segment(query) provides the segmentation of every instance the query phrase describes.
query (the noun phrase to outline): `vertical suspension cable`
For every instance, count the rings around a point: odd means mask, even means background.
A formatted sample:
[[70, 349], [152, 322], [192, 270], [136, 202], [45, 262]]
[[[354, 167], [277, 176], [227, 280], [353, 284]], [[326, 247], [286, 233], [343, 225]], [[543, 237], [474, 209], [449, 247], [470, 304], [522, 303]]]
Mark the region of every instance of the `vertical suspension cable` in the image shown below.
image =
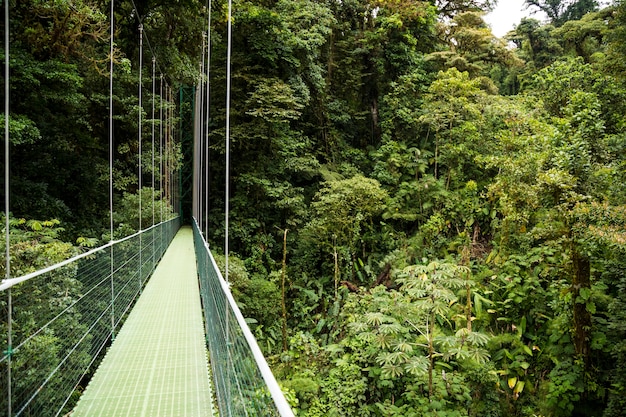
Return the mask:
[[170, 185], [171, 181], [170, 170], [170, 143], [170, 126], [171, 122], [170, 115], [170, 110], [171, 90], [169, 85], [167, 85], [166, 92], [166, 114], [165, 135], [164, 139], [165, 143], [165, 186], [166, 198], [168, 203], [173, 211], [173, 203], [171, 197], [171, 192]]
[[[10, 223], [9, 219], [10, 203], [10, 176], [9, 167], [10, 159], [9, 154], [10, 150], [10, 146], [9, 142], [10, 138], [9, 117], [10, 111], [10, 89], [9, 85], [10, 79], [10, 42], [9, 33], [10, 29], [9, 14], [9, 1], [4, 1], [5, 11], [4, 9], [5, 17], [4, 21], [5, 27], [5, 37], [4, 41], [5, 47], [5, 115], [4, 119], [5, 153], [5, 225], [5, 277], [7, 280], [11, 278], [10, 269]], [[6, 350], [7, 358], [7, 409], [9, 417], [12, 413], [12, 351], [12, 295], [10, 287], [7, 294], [7, 352]]]
[[165, 118], [164, 141], [164, 174], [165, 186], [164, 190], [167, 204], [171, 206], [171, 203], [169, 189], [169, 143], [168, 145], [169, 137], [169, 98], [170, 96], [169, 85], [166, 85], [165, 100], [165, 106], [166, 104], [164, 120]]
[[138, 107], [138, 177], [139, 199], [139, 231], [142, 232], [142, 199], [141, 195], [142, 183], [142, 115], [143, 111], [142, 94], [142, 78], [143, 56], [143, 26], [140, 22], [139, 27], [139, 68]]
[[228, 284], [229, 281], [229, 273], [228, 269], [229, 261], [229, 208], [230, 190], [229, 186], [230, 166], [230, 107], [231, 85], [231, 59], [232, 37], [232, 0], [228, 0], [228, 34], [227, 48], [226, 89], [226, 130], [225, 137], [226, 145], [225, 178], [225, 239], [225, 279]]
[[151, 170], [152, 176], [151, 180], [152, 192], [152, 225], [156, 224], [155, 223], [155, 201], [154, 197], [155, 185], [155, 105], [156, 83], [156, 59], [154, 56], [152, 59], [152, 97], [151, 130], [151, 163], [152, 165]]
[[[198, 202], [197, 181], [198, 183], [197, 173], [196, 169], [198, 164], [197, 162], [198, 156], [198, 138], [199, 134], [198, 132], [199, 126], [197, 122], [198, 104], [198, 100], [194, 100], [193, 113], [194, 111], [193, 121], [194, 119], [193, 130], [193, 136], [191, 158], [192, 156], [192, 184], [191, 188], [192, 196], [192, 208], [191, 215], [193, 219], [198, 219]], [[197, 84], [198, 84], [202, 81], [198, 77]], [[195, 94], [195, 88], [194, 91]]]
[[170, 85], [169, 90], [169, 96], [167, 114], [168, 112], [167, 121], [168, 121], [167, 128], [167, 160], [168, 184], [168, 190], [170, 197], [170, 203], [172, 206], [172, 211], [174, 211], [175, 204], [174, 197], [174, 168], [172, 164], [172, 151], [174, 150], [172, 133], [174, 132], [173, 128], [174, 122], [173, 117], [172, 108], [174, 105], [174, 91]]
[[174, 192], [174, 180], [175, 182], [174, 173], [173, 154], [174, 146], [174, 139], [173, 134], [174, 130], [173, 107], [175, 102], [174, 91], [172, 87], [170, 87], [170, 99], [168, 111], [169, 114], [168, 119], [169, 122], [168, 127], [168, 161], [169, 183], [169, 187], [170, 199], [172, 206], [174, 212], [176, 205], [175, 199]]
[[166, 83], [164, 93], [165, 97], [164, 104], [164, 112], [163, 147], [163, 181], [164, 179], [163, 197], [167, 205], [169, 205], [169, 192], [168, 169], [168, 144], [169, 114], [168, 102], [169, 98], [169, 87]]
[[[196, 195], [198, 212], [197, 214], [199, 225], [203, 225], [202, 221], [204, 220], [202, 191], [204, 183], [201, 173], [204, 157], [203, 147], [204, 143], [204, 127], [200, 117], [196, 118], [199, 128], [199, 137], [195, 147], [198, 154], [198, 171], [194, 170], [198, 180], [198, 188], [194, 187], [194, 194]], [[203, 113], [204, 107], [204, 94], [202, 94], [202, 87], [204, 83], [205, 59], [206, 36], [203, 32], [202, 53], [202, 57], [199, 78], [200, 103], [198, 116]]]
[[171, 181], [172, 183], [171, 168], [171, 126], [172, 122], [171, 117], [171, 107], [172, 91], [170, 86], [168, 84], [167, 103], [167, 120], [166, 139], [166, 169], [167, 181], [166, 185], [167, 187], [168, 201], [173, 212], [173, 202], [171, 190]]
[[[199, 125], [197, 121], [198, 106], [196, 101], [194, 108], [194, 127], [193, 131], [192, 164], [193, 167], [192, 170], [192, 216], [197, 222], [199, 218], [198, 215], [198, 177], [197, 173], [198, 163], [199, 141], [198, 143], [199, 135]], [[198, 78], [198, 85], [201, 82], [200, 77]]]
[[206, 131], [206, 158], [205, 180], [206, 188], [204, 196], [205, 198], [205, 208], [206, 212], [205, 219], [206, 219], [205, 226], [205, 239], [208, 243], [209, 217], [209, 187], [210, 183], [209, 170], [209, 160], [210, 155], [209, 148], [210, 148], [209, 135], [210, 107], [210, 73], [211, 51], [211, 10], [212, 4], [211, 0], [208, 0], [208, 13], [207, 36], [207, 48], [206, 81], [206, 115], [205, 119]]
[[[209, 247], [208, 245], [209, 237], [208, 233], [209, 229], [209, 205], [210, 183], [209, 168], [210, 170], [210, 138], [209, 134], [210, 118], [210, 72], [212, 40], [211, 35], [212, 0], [207, 0], [208, 17], [207, 26], [207, 38], [206, 91], [206, 111], [205, 115], [206, 143], [206, 159], [205, 178], [206, 188], [204, 196], [205, 200], [206, 219], [204, 236], [207, 243], [207, 250], [204, 251], [204, 259], [205, 265], [209, 265], [210, 261]], [[209, 339], [207, 334], [207, 348]]]
[[143, 253], [142, 242], [142, 181], [142, 117], [143, 110], [142, 95], [142, 78], [143, 56], [143, 24], [139, 23], [139, 76], [138, 99], [138, 200], [139, 220], [138, 225], [140, 234], [139, 235], [139, 292], [141, 293], [143, 280], [142, 273], [143, 261], [142, 257]]
[[9, 121], [10, 107], [10, 61], [9, 57], [10, 53], [9, 49], [10, 45], [9, 36], [9, 2], [5, 0], [5, 22], [5, 37], [4, 41], [5, 45], [5, 97], [4, 104], [5, 110], [4, 125], [5, 153], [4, 157], [5, 169], [5, 245], [5, 270], [6, 279], [10, 279], [10, 224], [9, 220], [10, 202], [10, 174], [9, 170], [10, 166], [10, 157], [9, 159], [10, 146], [9, 142], [10, 138], [10, 125]]
[[[114, 57], [114, 0], [110, 1], [110, 48], [109, 52], [110, 56], [109, 95], [109, 193], [110, 227], [110, 243], [114, 240], [113, 200], [113, 169], [114, 149], [113, 116], [113, 91]], [[110, 272], [111, 306], [111, 336], [113, 341], [115, 338], [115, 323], [114, 294], [114, 256], [113, 245], [110, 245]]]
[[[152, 86], [151, 131], [151, 172], [152, 176], [151, 181], [152, 214], [152, 225], [154, 228], [155, 222], [155, 189], [156, 191], [155, 182], [155, 104], [156, 82], [156, 59], [153, 55], [152, 60]], [[156, 253], [155, 249], [156, 241], [154, 235], [154, 229], [150, 229], [152, 230], [150, 234], [152, 241], [152, 271], [154, 271], [156, 264]]]
[[[226, 160], [225, 163], [225, 278], [227, 285], [229, 282], [229, 210], [230, 190], [229, 186], [230, 168], [230, 109], [231, 87], [231, 62], [232, 40], [232, 0], [228, 0], [227, 35], [227, 52], [226, 85], [226, 123], [225, 140], [226, 144], [225, 155]], [[226, 339], [227, 347], [230, 342], [229, 329], [229, 310], [227, 306], [226, 311]], [[228, 386], [227, 391], [230, 392], [230, 364], [227, 364], [227, 376]], [[232, 361], [230, 353], [228, 356], [228, 362]], [[230, 416], [230, 407], [228, 412]]]
[[[208, 163], [204, 150], [206, 146], [205, 133], [208, 127], [203, 121], [202, 115], [207, 104], [202, 86], [206, 87], [208, 85], [208, 81], [205, 77], [205, 73], [208, 63], [205, 58], [204, 52], [203, 48], [203, 68], [201, 76], [204, 81], [199, 91], [200, 99], [203, 103], [198, 114], [197, 120], [199, 121], [200, 129], [200, 148], [199, 148], [201, 163], [199, 168], [198, 175], [200, 184], [201, 184], [199, 192], [199, 204], [200, 212], [199, 214], [202, 218], [204, 222], [208, 222], [208, 217], [206, 217], [205, 212], [206, 209], [204, 201], [204, 190], [207, 185], [203, 173], [203, 169]], [[208, 49], [208, 33], [207, 36], [207, 41], [204, 46]], [[201, 225], [204, 223], [198, 223]]]
[[[160, 223], [164, 222], [163, 221], [163, 75], [161, 72], [160, 77], [160, 90], [159, 121], [160, 119], [159, 128], [159, 190], [160, 212]], [[163, 252], [163, 233], [161, 233], [161, 248], [160, 252]]]
[[177, 92], [172, 88], [172, 96], [171, 121], [170, 127], [171, 135], [170, 139], [172, 151], [171, 154], [172, 159], [171, 164], [172, 177], [171, 186], [174, 205], [176, 212], [180, 215], [177, 192], [178, 179], [179, 173], [177, 168], [174, 149], [175, 151], [177, 143], [176, 128], [176, 119], [180, 117], [180, 113], [177, 113], [178, 105], [176, 102], [177, 93], [180, 97], [180, 86]]
[[[180, 121], [178, 125], [180, 129], [178, 132], [176, 129], [176, 125], [172, 122], [172, 143], [175, 148], [177, 144], [182, 149], [181, 143], [182, 125], [182, 120], [180, 107], [183, 102], [183, 92], [181, 88], [178, 88], [179, 94], [179, 101], [177, 104], [174, 98], [172, 110], [172, 121], [177, 114]], [[180, 184], [182, 180], [182, 171], [178, 165], [179, 164], [172, 164], [172, 172], [174, 175], [174, 179], [172, 182], [172, 189], [177, 211], [179, 216], [183, 214], [180, 197]]]
[[168, 160], [170, 176], [169, 186], [170, 188], [170, 198], [172, 202], [173, 212], [176, 213], [177, 209], [175, 194], [175, 180], [176, 182], [175, 173], [175, 144], [176, 144], [175, 137], [175, 116], [174, 109], [176, 105], [176, 94], [174, 87], [170, 86], [170, 97], [168, 137], [169, 144], [168, 145]]
[[171, 87], [171, 99], [172, 101], [170, 111], [171, 122], [170, 123], [170, 160], [171, 179], [170, 183], [171, 193], [175, 213], [181, 214], [180, 213], [177, 195], [176, 193], [177, 189], [177, 176], [176, 155], [175, 151], [177, 142], [176, 141], [176, 127], [175, 123], [176, 111], [176, 95], [173, 87]]

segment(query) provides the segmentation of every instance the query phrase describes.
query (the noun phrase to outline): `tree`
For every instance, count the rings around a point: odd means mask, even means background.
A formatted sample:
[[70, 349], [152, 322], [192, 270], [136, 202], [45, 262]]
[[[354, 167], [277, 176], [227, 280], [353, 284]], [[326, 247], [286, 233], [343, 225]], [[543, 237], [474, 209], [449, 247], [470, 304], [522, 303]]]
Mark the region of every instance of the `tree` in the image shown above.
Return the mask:
[[622, 77], [624, 73], [623, 68], [623, 62], [620, 58], [623, 54], [626, 47], [626, 4], [619, 2], [614, 13], [614, 18], [612, 21], [607, 34], [608, 45], [607, 46], [607, 57], [606, 68], [612, 74], [617, 77]]
[[506, 37], [510, 40], [515, 43], [522, 59], [526, 60], [528, 65], [532, 71], [541, 69], [552, 63], [556, 58], [562, 54], [562, 48], [552, 34], [554, 30], [554, 25], [542, 25], [538, 20], [529, 18], [523, 18], [513, 31]]
[[561, 26], [566, 22], [572, 20], [577, 20], [581, 18], [587, 13], [592, 11], [596, 11], [599, 6], [597, 0], [525, 0], [527, 7], [534, 7], [543, 12], [544, 12], [555, 26]]
[[482, 11], [484, 12], [489, 11], [494, 7], [497, 1], [491, 0], [432, 0], [430, 1], [436, 5], [439, 14], [447, 18], [451, 18], [460, 13], [471, 11], [471, 12]]
[[571, 51], [578, 56], [582, 57], [586, 62], [591, 62], [594, 54], [602, 53], [603, 49], [605, 35], [609, 26], [608, 22], [612, 20], [613, 8], [607, 8], [599, 12], [587, 13], [578, 20], [570, 20], [566, 22], [560, 27], [555, 30], [553, 34], [563, 45], [566, 52]]
[[505, 67], [520, 67], [523, 63], [506, 46], [503, 41], [495, 37], [479, 13], [473, 12], [464, 12], [455, 15], [445, 29], [444, 39], [449, 50], [431, 53], [427, 59], [439, 61], [445, 69], [454, 67], [463, 72], [468, 72], [472, 78], [479, 76], [485, 77], [485, 84], [488, 76], [495, 66]]
[[[433, 391], [433, 373], [435, 366], [435, 343], [439, 343], [448, 349], [442, 356], [452, 356], [458, 359], [471, 358], [480, 363], [484, 363], [488, 357], [487, 352], [480, 347], [487, 344], [488, 338], [485, 334], [471, 331], [471, 312], [467, 327], [459, 329], [453, 337], [439, 338], [435, 336], [435, 326], [437, 322], [447, 321], [451, 315], [449, 309], [457, 300], [455, 291], [474, 284], [466, 280], [469, 272], [466, 267], [448, 263], [431, 262], [427, 265], [416, 265], [405, 268], [404, 273], [408, 275], [406, 278], [402, 277], [398, 280], [411, 297], [416, 299], [418, 309], [426, 313], [424, 326], [420, 333], [426, 338], [428, 353], [428, 398], [432, 401]], [[415, 327], [415, 322], [409, 324]]]
[[317, 194], [315, 200], [312, 204], [313, 216], [303, 233], [310, 240], [322, 245], [324, 252], [330, 251], [333, 261], [333, 275], [335, 299], [337, 299], [339, 283], [342, 277], [341, 266], [344, 261], [351, 266], [351, 274], [343, 274], [344, 279], [354, 279], [356, 259], [366, 259], [368, 254], [368, 245], [373, 246], [374, 242], [371, 238], [374, 227], [373, 220], [382, 210], [382, 204], [387, 197], [386, 191], [382, 190], [378, 182], [360, 175], [348, 179], [329, 181]]
[[[443, 177], [447, 188], [453, 180], [453, 173], [462, 171], [467, 173], [466, 164], [472, 165], [473, 153], [478, 149], [471, 144], [479, 139], [478, 126], [482, 118], [481, 108], [486, 98], [486, 94], [480, 87], [480, 80], [471, 78], [467, 72], [461, 72], [454, 68], [438, 73], [438, 79], [432, 83], [428, 90], [423, 108], [423, 115], [419, 118], [428, 128], [434, 144], [429, 146], [434, 154], [433, 174], [435, 178]], [[454, 176], [454, 182], [461, 181], [465, 178]], [[461, 142], [456, 141], [460, 137], [465, 139]], [[458, 145], [465, 149], [459, 149]]]

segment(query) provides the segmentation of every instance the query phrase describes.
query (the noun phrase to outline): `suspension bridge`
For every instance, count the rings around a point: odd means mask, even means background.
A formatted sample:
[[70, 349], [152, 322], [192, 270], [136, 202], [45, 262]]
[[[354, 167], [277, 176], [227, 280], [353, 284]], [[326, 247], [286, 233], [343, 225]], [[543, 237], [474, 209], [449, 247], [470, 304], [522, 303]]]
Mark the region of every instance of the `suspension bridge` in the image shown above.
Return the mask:
[[[241, 313], [197, 225], [180, 227], [180, 217], [176, 216], [141, 232], [46, 269], [21, 277], [4, 280], [0, 286], [2, 305], [8, 307], [9, 317], [3, 318], [4, 343], [11, 332], [11, 348], [4, 351], [0, 364], [2, 375], [0, 405], [7, 415], [50, 416], [293, 416], [292, 412]], [[58, 300], [58, 305], [32, 307], [37, 300]], [[78, 394], [82, 394], [73, 410], [67, 407]], [[85, 377], [94, 374], [84, 388]]]
[[[9, 117], [5, 117], [5, 277], [0, 284], [0, 344], [0, 415], [17, 416], [294, 416], [229, 289], [227, 255], [224, 277], [220, 271], [207, 242], [208, 190], [208, 132], [210, 60], [211, 5], [208, 1], [207, 41], [203, 47], [200, 80], [188, 97], [192, 109], [187, 120], [188, 126], [175, 129], [175, 120], [185, 120], [185, 115], [179, 114], [186, 95], [181, 87], [178, 98], [161, 73], [157, 78], [158, 63], [152, 50], [151, 187], [153, 191], [151, 224], [143, 224], [142, 196], [139, 192], [138, 232], [123, 238], [115, 238], [113, 216], [113, 160], [114, 0], [110, 1], [109, 186], [110, 200], [110, 238], [107, 244], [64, 261], [25, 275], [13, 276], [11, 266], [10, 184]], [[229, 195], [228, 185], [231, 16], [233, 6], [229, 0], [226, 124], [226, 202]], [[9, 26], [10, 2], [5, 2], [5, 114], [10, 115], [9, 90]], [[191, 135], [191, 144], [182, 144], [185, 156], [182, 169], [168, 160], [175, 142], [184, 142], [185, 132]], [[138, 106], [142, 109], [143, 25], [137, 12], [140, 37], [138, 95]], [[142, 165], [143, 121], [139, 110], [138, 131], [138, 183], [141, 191], [144, 169]], [[154, 190], [172, 210], [155, 210]], [[228, 254], [228, 208], [225, 204], [225, 253]]]

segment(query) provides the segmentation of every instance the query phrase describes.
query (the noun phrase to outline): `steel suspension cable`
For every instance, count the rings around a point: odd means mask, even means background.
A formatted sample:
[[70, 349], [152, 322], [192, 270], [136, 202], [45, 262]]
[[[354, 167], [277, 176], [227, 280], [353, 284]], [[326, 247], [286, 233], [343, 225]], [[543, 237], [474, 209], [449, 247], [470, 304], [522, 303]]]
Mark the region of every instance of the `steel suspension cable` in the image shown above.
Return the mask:
[[[155, 104], [156, 82], [156, 59], [153, 55], [152, 60], [152, 96], [151, 129], [151, 172], [152, 176], [151, 181], [152, 213], [152, 222], [151, 226], [155, 226], [155, 189], [156, 191], [155, 182]], [[151, 237], [152, 241], [152, 269], [154, 269], [156, 265], [155, 250], [156, 241], [153, 233]]]
[[[198, 111], [198, 105], [199, 101], [196, 101], [196, 105], [194, 107], [194, 126], [192, 160], [193, 169], [192, 190], [192, 215], [196, 218], [198, 218], [198, 201], [199, 203], [198, 194], [198, 177], [197, 173], [199, 153], [200, 146], [198, 142], [198, 138], [200, 134], [198, 132], [200, 128], [198, 121], [197, 115]], [[201, 81], [199, 77], [198, 83], [199, 85]]]
[[206, 161], [205, 178], [206, 188], [204, 198], [205, 196], [205, 208], [206, 212], [205, 219], [206, 217], [205, 226], [205, 238], [208, 242], [209, 220], [209, 210], [210, 174], [209, 176], [210, 168], [210, 148], [209, 133], [210, 111], [210, 74], [211, 52], [211, 10], [212, 4], [211, 0], [208, 0], [208, 13], [207, 36], [207, 53], [206, 76], [206, 113], [205, 117], [206, 135]]
[[153, 55], [152, 60], [152, 96], [151, 129], [151, 170], [152, 176], [151, 180], [152, 194], [152, 225], [156, 224], [155, 223], [155, 157], [155, 105], [156, 83], [156, 59]]
[[[5, 8], [4, 13], [5, 37], [4, 41], [5, 51], [5, 112], [4, 116], [5, 156], [4, 160], [5, 164], [5, 270], [5, 278], [8, 280], [11, 276], [10, 269], [11, 265], [10, 254], [10, 222], [9, 218], [10, 206], [10, 154], [10, 129], [9, 125], [10, 103], [10, 40], [9, 33], [10, 29], [9, 12], [9, 1], [5, 0], [4, 3]], [[7, 295], [7, 357], [7, 397], [8, 395], [7, 407], [8, 415], [12, 415], [12, 384], [11, 380], [12, 364], [12, 297], [11, 289], [9, 289]]]
[[[160, 91], [159, 98], [160, 96], [159, 115], [159, 157], [159, 196], [161, 204], [160, 205], [160, 222], [164, 221], [163, 220], [163, 197], [164, 199], [163, 190], [163, 75], [161, 72], [160, 77]], [[161, 247], [163, 243], [163, 235], [161, 232]]]
[[176, 149], [175, 122], [175, 100], [174, 89], [170, 86], [171, 92], [171, 96], [172, 102], [170, 108], [170, 116], [171, 120], [170, 125], [170, 148], [171, 146], [170, 159], [172, 159], [170, 164], [170, 168], [172, 179], [170, 186], [173, 204], [173, 206], [180, 214], [179, 205], [179, 200], [177, 194], [177, 186], [178, 182], [176, 176], [176, 165], [175, 161], [176, 153], [173, 151]]
[[[114, 0], [110, 1], [110, 48], [109, 52], [110, 56], [109, 93], [109, 193], [110, 227], [110, 242], [114, 241], [113, 201], [113, 163], [114, 157], [113, 106], [113, 87], [114, 65]], [[111, 336], [114, 341], [115, 337], [115, 325], [114, 296], [114, 257], [113, 244], [110, 247], [110, 279], [111, 301], [111, 312], [110, 316], [111, 322]]]
[[225, 279], [228, 284], [229, 281], [229, 273], [228, 269], [229, 263], [229, 208], [230, 190], [229, 186], [230, 166], [230, 110], [231, 88], [231, 61], [232, 39], [232, 0], [228, 0], [228, 17], [227, 34], [228, 38], [227, 43], [226, 93], [226, 119], [225, 144], [226, 148], [225, 175], [225, 257]]
[[170, 87], [170, 94], [171, 100], [169, 112], [170, 112], [169, 138], [170, 146], [169, 144], [170, 150], [170, 176], [171, 174], [170, 188], [171, 192], [170, 193], [172, 201], [172, 205], [175, 209], [177, 207], [176, 186], [176, 168], [175, 159], [176, 155], [175, 150], [176, 141], [175, 134], [175, 122], [176, 124], [175, 116], [174, 107], [176, 100], [175, 92], [173, 87]]
[[[202, 226], [204, 218], [203, 203], [204, 201], [202, 197], [204, 184], [203, 175], [200, 175], [203, 166], [204, 154], [203, 150], [204, 144], [204, 124], [199, 117], [197, 118], [199, 130], [199, 143], [195, 146], [199, 157], [199, 170], [194, 170], [197, 177], [199, 187], [196, 189], [194, 185], [194, 191], [196, 196], [198, 213], [197, 214], [199, 222]], [[205, 58], [206, 36], [203, 32], [202, 53], [202, 57], [199, 78], [200, 104], [199, 108], [201, 113], [204, 108], [204, 94], [202, 94], [202, 87], [204, 84]]]
[[164, 183], [163, 190], [163, 197], [165, 201], [169, 204], [169, 191], [168, 168], [168, 154], [167, 143], [169, 116], [168, 102], [169, 98], [169, 87], [166, 81], [164, 92], [164, 96], [163, 125], [163, 179]]
[[10, 224], [9, 218], [10, 204], [10, 173], [9, 169], [10, 159], [9, 155], [10, 149], [10, 125], [9, 121], [10, 107], [10, 43], [9, 32], [10, 28], [9, 17], [9, 1], [4, 1], [5, 9], [5, 20], [4, 18], [5, 32], [4, 46], [5, 52], [5, 97], [4, 104], [5, 110], [4, 125], [5, 153], [4, 157], [5, 169], [5, 242], [5, 264], [6, 272], [5, 270], [6, 279], [10, 278]]
[[171, 186], [170, 163], [170, 128], [171, 122], [170, 113], [171, 109], [169, 104], [171, 99], [171, 89], [169, 85], [167, 85], [166, 90], [166, 112], [165, 139], [164, 137], [165, 145], [165, 163], [166, 195], [168, 203], [173, 207], [173, 204], [171, 192]]
[[169, 204], [173, 207], [173, 203], [171, 189], [171, 168], [170, 164], [171, 154], [170, 144], [171, 138], [170, 136], [171, 132], [171, 110], [170, 101], [172, 97], [172, 92], [170, 87], [168, 84], [167, 89], [167, 99], [166, 101], [167, 105], [166, 128], [165, 142], [166, 160], [166, 184], [168, 199]]
[[[225, 273], [224, 277], [227, 284], [229, 284], [229, 210], [230, 190], [229, 186], [230, 168], [230, 109], [231, 87], [231, 62], [232, 40], [232, 0], [228, 0], [227, 33], [227, 57], [226, 80], [226, 105], [225, 156], [226, 159], [225, 164]], [[225, 317], [226, 315], [226, 340], [227, 346], [230, 342], [229, 327], [230, 316], [228, 308], [226, 308]], [[228, 354], [227, 371], [227, 378], [228, 386], [227, 390], [229, 393], [231, 388], [230, 379], [230, 363], [233, 359]], [[228, 411], [230, 416], [230, 408]]]
[[165, 145], [165, 168], [164, 166], [165, 174], [165, 182], [166, 197], [168, 202], [171, 206], [172, 200], [171, 202], [170, 184], [171, 180], [170, 175], [170, 151], [169, 146], [170, 124], [170, 108], [169, 104], [170, 102], [171, 92], [168, 84], [166, 87], [166, 104], [165, 127], [164, 143]]
[[138, 97], [138, 177], [139, 199], [139, 231], [142, 231], [142, 198], [141, 193], [142, 185], [142, 117], [143, 113], [142, 92], [142, 79], [143, 57], [143, 24], [139, 23], [139, 54]]
[[[138, 208], [139, 212], [138, 231], [142, 232], [142, 181], [143, 177], [142, 170], [142, 117], [143, 113], [142, 92], [142, 79], [143, 57], [143, 24], [139, 23], [139, 65], [138, 110]], [[140, 293], [142, 290], [142, 271], [143, 261], [142, 257], [143, 253], [143, 249], [142, 234], [139, 235], [139, 275], [138, 280]]]

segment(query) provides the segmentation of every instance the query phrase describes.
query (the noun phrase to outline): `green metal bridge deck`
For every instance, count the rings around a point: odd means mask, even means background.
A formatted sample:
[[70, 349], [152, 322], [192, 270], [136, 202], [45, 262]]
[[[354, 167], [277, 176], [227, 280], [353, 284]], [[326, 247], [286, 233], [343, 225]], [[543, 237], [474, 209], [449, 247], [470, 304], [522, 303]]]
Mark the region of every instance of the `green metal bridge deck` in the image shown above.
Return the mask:
[[72, 417], [87, 416], [91, 417], [104, 416], [189, 416], [200, 417], [213, 415], [205, 336], [199, 290], [192, 228], [182, 227], [175, 237], [145, 288], [74, 410]]

